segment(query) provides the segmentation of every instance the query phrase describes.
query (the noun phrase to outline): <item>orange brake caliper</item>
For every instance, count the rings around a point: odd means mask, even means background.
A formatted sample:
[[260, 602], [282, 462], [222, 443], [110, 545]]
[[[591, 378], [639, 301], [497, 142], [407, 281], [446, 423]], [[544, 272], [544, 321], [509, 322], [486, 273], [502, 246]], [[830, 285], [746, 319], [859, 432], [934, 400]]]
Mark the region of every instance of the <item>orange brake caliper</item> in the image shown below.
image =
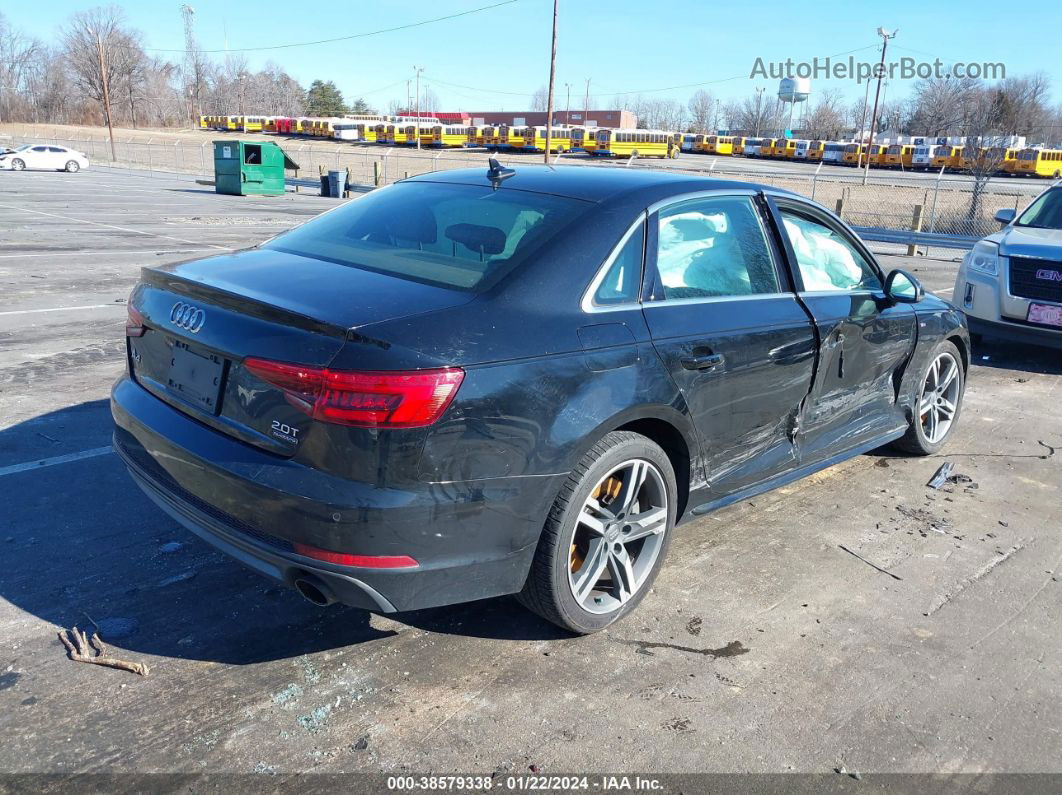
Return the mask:
[[[594, 491], [591, 496], [600, 501], [604, 498], [604, 504], [608, 505], [618, 497], [622, 487], [622, 483], [619, 478], [611, 477], [600, 484]], [[574, 572], [580, 569], [585, 560], [585, 558], [573, 541], [571, 546], [570, 557], [570, 570]]]

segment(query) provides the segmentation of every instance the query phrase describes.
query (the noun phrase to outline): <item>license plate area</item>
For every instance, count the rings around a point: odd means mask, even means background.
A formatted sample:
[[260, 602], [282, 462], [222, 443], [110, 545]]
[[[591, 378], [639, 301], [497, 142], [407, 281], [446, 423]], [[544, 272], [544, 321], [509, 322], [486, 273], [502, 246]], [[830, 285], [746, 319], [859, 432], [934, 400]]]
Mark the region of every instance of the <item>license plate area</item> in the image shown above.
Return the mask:
[[166, 383], [167, 391], [174, 396], [202, 410], [214, 415], [218, 413], [220, 395], [226, 360], [212, 353], [180, 341], [175, 340], [172, 347], [170, 365]]
[[1029, 304], [1027, 317], [1027, 321], [1031, 323], [1058, 328], [1062, 328], [1062, 306], [1034, 303]]

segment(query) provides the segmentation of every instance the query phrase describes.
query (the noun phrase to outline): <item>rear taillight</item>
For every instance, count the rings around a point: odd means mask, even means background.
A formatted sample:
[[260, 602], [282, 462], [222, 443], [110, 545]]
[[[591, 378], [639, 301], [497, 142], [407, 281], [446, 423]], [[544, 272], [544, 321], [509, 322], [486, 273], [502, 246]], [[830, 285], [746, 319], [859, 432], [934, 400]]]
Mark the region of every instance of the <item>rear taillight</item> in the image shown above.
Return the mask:
[[343, 553], [326, 550], [302, 543], [294, 542], [293, 549], [296, 554], [322, 561], [340, 565], [370, 568], [410, 568], [419, 566], [417, 561], [411, 557], [405, 555], [391, 556], [372, 556]]
[[146, 330], [144, 323], [144, 319], [140, 312], [130, 305], [127, 308], [126, 337], [142, 337]]
[[414, 371], [361, 372], [340, 371], [253, 358], [244, 361], [245, 368], [260, 379], [284, 391], [289, 403], [314, 419], [342, 425], [378, 428], [411, 428], [431, 425], [440, 418], [452, 401], [462, 383], [464, 372], [456, 367]]

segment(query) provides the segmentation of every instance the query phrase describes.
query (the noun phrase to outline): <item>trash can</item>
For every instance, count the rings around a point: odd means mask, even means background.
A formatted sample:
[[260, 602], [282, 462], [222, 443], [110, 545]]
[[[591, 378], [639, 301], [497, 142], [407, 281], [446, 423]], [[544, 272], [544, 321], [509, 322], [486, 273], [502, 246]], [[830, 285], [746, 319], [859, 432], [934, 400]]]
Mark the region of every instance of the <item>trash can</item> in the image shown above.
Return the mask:
[[330, 189], [329, 178], [327, 174], [320, 174], [320, 197], [330, 197], [331, 193]]
[[334, 198], [342, 198], [345, 190], [346, 180], [346, 172], [343, 170], [328, 170], [329, 195]]
[[289, 159], [276, 143], [269, 141], [225, 141], [214, 141], [215, 189], [217, 193], [232, 195], [279, 195], [285, 193], [285, 169], [297, 169], [298, 165]]

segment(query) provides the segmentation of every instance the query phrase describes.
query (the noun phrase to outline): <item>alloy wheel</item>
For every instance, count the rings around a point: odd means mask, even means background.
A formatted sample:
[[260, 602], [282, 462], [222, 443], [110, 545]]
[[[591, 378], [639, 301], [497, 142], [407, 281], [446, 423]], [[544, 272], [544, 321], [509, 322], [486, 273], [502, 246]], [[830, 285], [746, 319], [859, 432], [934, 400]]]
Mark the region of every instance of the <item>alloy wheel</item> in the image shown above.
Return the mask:
[[599, 481], [584, 504], [574, 529], [570, 547], [568, 579], [572, 594], [581, 607], [591, 613], [606, 614], [619, 609], [638, 593], [649, 577], [662, 548], [668, 521], [668, 494], [662, 474], [655, 465], [643, 458], [621, 463]]
[[951, 353], [943, 352], [935, 359], [929, 368], [923, 385], [919, 408], [919, 417], [925, 437], [932, 444], [939, 443], [948, 433], [955, 417], [960, 396], [959, 364]]

